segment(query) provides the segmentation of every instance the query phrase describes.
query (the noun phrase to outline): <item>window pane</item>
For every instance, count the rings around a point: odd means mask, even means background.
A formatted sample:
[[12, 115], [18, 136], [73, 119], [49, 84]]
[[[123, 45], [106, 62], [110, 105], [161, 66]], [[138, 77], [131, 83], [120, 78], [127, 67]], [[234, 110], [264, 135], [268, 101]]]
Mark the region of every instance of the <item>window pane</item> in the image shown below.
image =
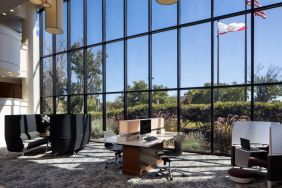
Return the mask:
[[128, 65], [127, 70], [128, 68], [128, 90], [148, 90], [148, 37], [146, 36], [147, 37], [142, 37], [134, 39], [128, 40], [128, 55], [127, 60]]
[[250, 88], [240, 87], [236, 87], [232, 88], [228, 88], [214, 89], [214, 94], [216, 99], [218, 94], [219, 102], [215, 102], [214, 107], [214, 153], [231, 153], [232, 123], [235, 121], [250, 121], [250, 108], [251, 104], [249, 100], [250, 98], [249, 94]]
[[176, 3], [171, 5], [163, 5], [156, 2], [156, 0], [152, 0], [152, 29], [155, 30], [172, 26], [175, 26], [177, 23], [177, 5]]
[[268, 85], [270, 86], [264, 85], [266, 86], [258, 86], [253, 89], [255, 90], [254, 97], [255, 101], [254, 112], [254, 119], [257, 121], [261, 121], [282, 122], [282, 85]]
[[211, 123], [211, 89], [193, 89], [191, 90], [181, 91], [181, 128], [187, 131], [183, 144], [183, 150], [207, 152], [211, 151], [210, 137]]
[[278, 20], [280, 20], [282, 16], [282, 8], [276, 8], [264, 12], [267, 14], [267, 18], [263, 20], [260, 16], [255, 16], [255, 71], [255, 75], [254, 82], [259, 83], [282, 82], [282, 65], [281, 63], [282, 55], [281, 51], [282, 47], [282, 35], [281, 37], [282, 30], [282, 26]]
[[233, 1], [227, 0], [214, 0], [214, 15], [217, 16], [221, 15], [228, 14], [245, 10], [245, 5], [247, 9], [250, 9], [251, 7], [246, 5], [246, 0], [237, 0]]
[[48, 57], [50, 58], [44, 58], [42, 62], [43, 64], [43, 78], [42, 82], [43, 96], [52, 96], [53, 94], [53, 64], [52, 57]]
[[73, 96], [69, 99], [71, 99], [71, 113], [74, 114], [82, 114], [84, 111], [84, 97], [82, 96]]
[[82, 94], [84, 91], [84, 74], [83, 57], [83, 50], [80, 50], [72, 52], [71, 57], [71, 93], [74, 94]]
[[[250, 69], [250, 60], [251, 56], [250, 54], [251, 34], [251, 30], [249, 26], [251, 25], [250, 19], [250, 15], [247, 15], [247, 30], [231, 32], [219, 35], [219, 40], [217, 36], [218, 30], [218, 22], [215, 22], [214, 47], [214, 85], [231, 85], [242, 84], [247, 83], [250, 79], [250, 71], [247, 69]], [[245, 23], [245, 16], [237, 16], [239, 17], [234, 17], [222, 20], [219, 22], [227, 25], [231, 23]], [[247, 46], [245, 46], [245, 32], [247, 32]], [[247, 61], [245, 61], [245, 47], [247, 50]], [[245, 82], [245, 74], [247, 79]], [[219, 61], [218, 58], [218, 52], [219, 54]], [[219, 71], [217, 70], [219, 66]], [[247, 68], [245, 71], [245, 67]]]
[[42, 109], [43, 113], [44, 114], [53, 114], [53, 99], [52, 97], [50, 98], [43, 98], [43, 111]]
[[56, 35], [56, 52], [65, 51], [67, 50], [67, 2], [64, 2], [63, 7], [63, 33], [59, 35]]
[[52, 34], [51, 34], [47, 32], [46, 33], [45, 26], [45, 10], [43, 13], [43, 29], [44, 27], [43, 32], [43, 56], [47, 55], [52, 54]]
[[67, 93], [67, 55], [65, 54], [61, 54], [56, 56], [56, 90], [57, 95], [66, 95]]
[[176, 88], [177, 84], [177, 35], [176, 30], [172, 30], [172, 31], [165, 32], [153, 35], [153, 39], [152, 40], [153, 44], [152, 49], [152, 57], [153, 85], [154, 88], [159, 88], [159, 89], [164, 87], [171, 88]]
[[166, 131], [173, 132], [177, 131], [177, 92], [175, 91], [154, 91], [152, 94], [152, 109], [153, 117], [160, 117], [164, 118], [165, 122], [164, 120], [165, 129]]
[[88, 0], [87, 3], [87, 41], [88, 39], [87, 43], [88, 45], [92, 44], [99, 43], [102, 41], [102, 0]]
[[124, 67], [123, 46], [123, 42], [119, 42], [115, 43], [109, 44], [106, 47], [107, 58], [106, 61], [106, 88], [107, 92], [116, 91], [123, 91], [124, 89], [124, 78], [123, 80], [124, 74]]
[[211, 17], [211, 2], [210, 0], [206, 1], [208, 0], [183, 0], [185, 1], [181, 1], [181, 19], [182, 23], [187, 23], [196, 21], [209, 18]]
[[66, 114], [67, 112], [67, 97], [57, 97], [56, 100], [56, 114]]
[[91, 137], [94, 138], [98, 138], [103, 136], [103, 123], [102, 118], [103, 112], [102, 108], [103, 106], [103, 102], [102, 95], [90, 95], [87, 100], [88, 110], [88, 114], [91, 114], [91, 129], [92, 127], [91, 133]]
[[132, 92], [127, 94], [128, 108], [128, 119], [137, 119], [148, 118], [148, 92]]
[[181, 34], [181, 64], [182, 62], [181, 69], [181, 83], [182, 87], [193, 87], [206, 86], [211, 83], [211, 44], [211, 30], [210, 23], [206, 23], [208, 24], [203, 24], [185, 28], [182, 29]]
[[106, 128], [107, 130], [111, 130], [116, 133], [118, 133], [118, 121], [122, 119], [123, 119], [124, 108], [123, 107], [124, 105], [123, 94], [108, 94], [106, 97], [106, 115], [107, 119]]
[[123, 9], [123, 0], [106, 0], [106, 40], [111, 40], [123, 37], [123, 27], [124, 27], [123, 23], [124, 19], [123, 14], [124, 10]]
[[281, 3], [281, 0], [259, 0], [259, 1], [262, 7], [263, 6], [274, 4], [277, 3]]
[[100, 45], [99, 47], [95, 47], [88, 49], [87, 50], [87, 72], [88, 70], [87, 79], [87, 92], [90, 93], [98, 93], [102, 91], [102, 48]]
[[129, 0], [131, 1], [127, 1], [127, 12], [128, 10], [127, 17], [128, 24], [127, 27], [127, 35], [132, 35], [141, 33], [149, 31], [148, 30], [148, 0]]
[[81, 46], [83, 46], [83, 27], [84, 29], [83, 20], [83, 1], [79, 0], [71, 0], [71, 48], [77, 48]]

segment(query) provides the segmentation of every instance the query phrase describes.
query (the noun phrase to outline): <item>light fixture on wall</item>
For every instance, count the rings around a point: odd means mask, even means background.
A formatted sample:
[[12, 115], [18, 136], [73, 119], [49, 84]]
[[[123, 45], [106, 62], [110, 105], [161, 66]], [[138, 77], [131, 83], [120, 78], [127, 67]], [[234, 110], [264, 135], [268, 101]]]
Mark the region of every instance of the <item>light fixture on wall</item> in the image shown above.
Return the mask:
[[52, 4], [52, 2], [50, 2], [55, 0], [42, 0], [42, 5], [46, 8], [51, 8]]
[[31, 0], [29, 1], [36, 5], [41, 5], [42, 4], [42, 0]]
[[33, 4], [38, 5], [42, 5], [46, 8], [50, 8], [52, 5], [51, 1], [53, 0], [30, 0]]
[[178, 0], [155, 0], [160, 4], [166, 5], [170, 5], [176, 3], [177, 3]]
[[46, 11], [45, 18], [45, 27], [46, 31], [52, 34], [62, 34], [63, 32], [63, 0], [52, 0], [51, 3], [51, 8], [45, 8], [45, 13]]

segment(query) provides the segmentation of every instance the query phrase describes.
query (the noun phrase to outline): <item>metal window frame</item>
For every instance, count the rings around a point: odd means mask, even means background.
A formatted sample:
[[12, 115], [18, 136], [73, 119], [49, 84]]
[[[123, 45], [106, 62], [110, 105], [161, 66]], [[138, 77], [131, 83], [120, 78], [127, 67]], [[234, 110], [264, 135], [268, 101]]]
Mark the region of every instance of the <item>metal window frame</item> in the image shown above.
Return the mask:
[[[103, 104], [102, 103], [103, 119], [103, 130], [106, 130], [107, 113], [106, 98], [108, 94], [121, 94], [124, 98], [124, 118], [128, 120], [128, 94], [133, 93], [140, 93], [144, 92], [148, 93], [148, 117], [152, 117], [152, 94], [156, 91], [177, 91], [177, 131], [181, 130], [181, 92], [193, 89], [207, 89], [211, 90], [211, 98], [210, 102], [211, 108], [210, 113], [211, 117], [210, 128], [211, 133], [210, 142], [210, 153], [214, 154], [214, 102], [214, 91], [223, 88], [233, 88], [238, 87], [251, 88], [251, 97], [250, 102], [251, 116], [251, 120], [254, 120], [254, 97], [255, 87], [261, 86], [282, 85], [282, 81], [273, 83], [254, 83], [255, 55], [255, 19], [254, 12], [282, 7], [282, 2], [264, 6], [256, 9], [253, 1], [250, 9], [246, 9], [241, 11], [218, 16], [214, 16], [214, 4], [215, 0], [210, 0], [211, 4], [211, 13], [210, 18], [195, 21], [187, 23], [181, 23], [181, 4], [182, 0], [179, 0], [177, 4], [177, 22], [175, 26], [152, 30], [152, 0], [148, 0], [148, 31], [128, 36], [127, 29], [127, 21], [128, 17], [127, 12], [128, 9], [127, 0], [123, 0], [123, 37], [106, 41], [106, 4], [107, 0], [102, 0], [102, 41], [98, 43], [88, 45], [87, 40], [87, 30], [88, 26], [87, 15], [87, 0], [83, 0], [83, 8], [84, 12], [83, 17], [83, 41], [84, 45], [75, 49], [71, 47], [71, 0], [65, 0], [67, 3], [67, 50], [56, 53], [56, 37], [53, 35], [52, 39], [53, 43], [52, 54], [46, 55], [43, 54], [43, 10], [39, 10], [40, 30], [40, 106], [41, 104], [40, 113], [44, 112], [43, 107], [45, 98], [53, 98], [53, 110], [56, 114], [56, 99], [60, 97], [67, 97], [67, 112], [71, 114], [71, 97], [76, 96], [84, 96], [84, 113], [87, 114], [88, 110], [87, 102], [88, 96], [97, 95], [102, 96]], [[246, 66], [244, 72], [245, 81], [244, 84], [228, 85], [214, 85], [214, 70], [215, 66], [214, 57], [215, 48], [214, 46], [215, 22], [219, 20], [240, 16], [247, 16], [251, 15], [250, 37], [251, 37], [250, 51], [251, 67], [251, 78], [250, 83], [246, 83]], [[211, 58], [210, 56], [211, 85], [206, 87], [181, 87], [181, 29], [205, 23], [211, 23]], [[152, 34], [161, 33], [172, 30], [177, 30], [177, 57], [176, 61], [177, 65], [177, 87], [153, 90], [152, 79]], [[148, 90], [129, 91], [127, 87], [128, 83], [128, 40], [148, 36]], [[108, 92], [106, 89], [106, 45], [116, 42], [123, 42], [123, 60], [123, 76], [124, 86], [123, 91]], [[42, 85], [43, 79], [43, 62], [44, 58], [52, 57], [54, 78], [56, 78], [56, 56], [62, 54], [67, 54], [67, 94], [63, 95], [57, 95], [56, 90], [56, 79], [53, 79], [53, 96], [43, 96], [43, 89]], [[87, 79], [88, 75], [87, 64], [87, 49], [102, 46], [102, 91], [95, 93], [88, 93], [87, 88]], [[83, 50], [84, 58], [83, 57], [84, 73], [84, 94], [75, 94], [71, 93], [71, 72], [70, 67], [71, 53], [78, 50]], [[246, 47], [245, 52], [245, 61], [247, 61], [247, 49]], [[245, 41], [247, 36], [247, 32], [245, 32]]]

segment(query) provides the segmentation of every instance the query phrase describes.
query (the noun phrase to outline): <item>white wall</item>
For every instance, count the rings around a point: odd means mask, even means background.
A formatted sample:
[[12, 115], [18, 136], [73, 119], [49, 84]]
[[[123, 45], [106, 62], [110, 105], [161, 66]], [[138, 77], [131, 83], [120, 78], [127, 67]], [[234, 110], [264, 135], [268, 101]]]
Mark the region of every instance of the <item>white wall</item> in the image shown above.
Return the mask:
[[[27, 0], [24, 6], [23, 6], [25, 14], [25, 18], [22, 23], [23, 27], [23, 32], [21, 38], [17, 38], [14, 31], [8, 28], [5, 28], [5, 32], [9, 34], [4, 36], [7, 37], [3, 39], [4, 35], [3, 33], [1, 42], [1, 29], [0, 32], [0, 70], [5, 70], [8, 68], [10, 72], [17, 73], [12, 75], [22, 78], [22, 94], [23, 98], [22, 100], [16, 99], [0, 99], [0, 147], [5, 147], [4, 132], [4, 116], [10, 114], [32, 114], [40, 112], [40, 82], [39, 55], [39, 38], [36, 34], [36, 9], [33, 4], [28, 1]], [[1, 62], [1, 53], [4, 60], [11, 62], [12, 66], [7, 66], [7, 63], [5, 64]], [[16, 39], [9, 39], [14, 37]], [[5, 52], [4, 54], [3, 49]]]
[[11, 72], [17, 74], [19, 74], [20, 70], [20, 56], [21, 42], [21, 38], [20, 34], [13, 30], [5, 26], [0, 24], [0, 68], [5, 71]]

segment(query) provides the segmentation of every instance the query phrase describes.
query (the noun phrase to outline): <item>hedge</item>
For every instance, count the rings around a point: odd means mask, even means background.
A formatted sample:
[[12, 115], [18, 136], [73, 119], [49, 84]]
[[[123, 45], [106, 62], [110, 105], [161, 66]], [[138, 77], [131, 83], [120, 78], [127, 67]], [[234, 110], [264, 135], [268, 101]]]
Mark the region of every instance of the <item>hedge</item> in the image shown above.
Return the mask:
[[[282, 122], [282, 102], [255, 102], [254, 111], [254, 119], [260, 121], [265, 121]], [[221, 117], [226, 117], [231, 114], [242, 116], [250, 116], [251, 112], [251, 106], [250, 102], [219, 102], [214, 104], [214, 119]], [[210, 122], [211, 118], [211, 106], [207, 104], [190, 104], [186, 105], [181, 105], [181, 118], [183, 121], [202, 122]], [[160, 104], [158, 105], [153, 105], [152, 109], [154, 117], [163, 117], [168, 118], [172, 116], [176, 116], [177, 112], [177, 108], [176, 104]], [[148, 105], [138, 105], [136, 106], [128, 108], [128, 118], [133, 119], [137, 117], [148, 117]], [[107, 117], [115, 119], [123, 119], [123, 109], [115, 109], [107, 112]], [[96, 118], [102, 118], [102, 113], [100, 112], [89, 112]]]

